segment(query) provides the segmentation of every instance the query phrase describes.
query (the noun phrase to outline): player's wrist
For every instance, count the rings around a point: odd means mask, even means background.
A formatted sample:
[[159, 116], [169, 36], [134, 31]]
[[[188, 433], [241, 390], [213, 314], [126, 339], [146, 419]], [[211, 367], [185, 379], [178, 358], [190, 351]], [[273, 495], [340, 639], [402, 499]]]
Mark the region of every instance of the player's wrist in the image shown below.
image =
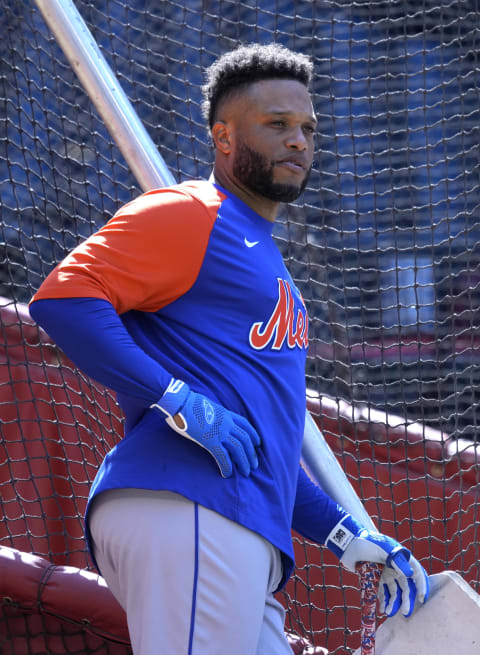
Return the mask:
[[326, 547], [332, 552], [341, 560], [347, 549], [358, 534], [364, 529], [362, 525], [357, 522], [350, 514], [346, 514], [340, 519], [332, 529], [326, 539], [325, 542]]
[[157, 408], [170, 417], [172, 417], [178, 427], [182, 429], [183, 427], [183, 420], [181, 416], [178, 416], [185, 403], [190, 392], [189, 386], [181, 380], [176, 379], [172, 377], [169, 384], [161, 398], [155, 403], [151, 407]]

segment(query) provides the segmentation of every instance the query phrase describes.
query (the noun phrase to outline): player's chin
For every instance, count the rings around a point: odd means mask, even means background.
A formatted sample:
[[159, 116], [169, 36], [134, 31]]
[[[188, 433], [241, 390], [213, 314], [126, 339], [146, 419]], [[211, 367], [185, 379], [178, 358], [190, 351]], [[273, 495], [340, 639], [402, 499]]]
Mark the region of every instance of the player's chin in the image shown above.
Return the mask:
[[275, 199], [279, 202], [285, 203], [289, 203], [295, 201], [300, 195], [303, 190], [303, 184], [296, 184], [278, 183], [274, 186], [275, 192], [274, 190]]
[[283, 193], [291, 198], [287, 200], [283, 200], [283, 202], [290, 202], [296, 199], [301, 194], [305, 187], [308, 175], [306, 171], [301, 176], [297, 174], [285, 175], [276, 175], [273, 180], [274, 184], [274, 188], [278, 189], [279, 193]]

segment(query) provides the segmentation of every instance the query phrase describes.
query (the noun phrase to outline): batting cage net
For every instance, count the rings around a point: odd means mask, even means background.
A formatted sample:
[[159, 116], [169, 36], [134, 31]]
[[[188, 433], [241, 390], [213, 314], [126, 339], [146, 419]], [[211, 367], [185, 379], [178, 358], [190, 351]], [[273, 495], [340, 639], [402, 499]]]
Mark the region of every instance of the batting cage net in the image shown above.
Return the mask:
[[[274, 235], [308, 306], [311, 323], [307, 375], [310, 410], [378, 527], [412, 548], [430, 574], [452, 568], [476, 589], [479, 583], [477, 422], [480, 393], [480, 240], [479, 80], [480, 4], [475, 0], [366, 0], [362, 2], [323, 0], [211, 0], [76, 0], [77, 7], [177, 181], [210, 176], [212, 151], [199, 109], [202, 72], [219, 54], [241, 43], [274, 41], [310, 55], [316, 65], [312, 91], [319, 122], [315, 161], [308, 187], [299, 201], [283, 210]], [[55, 264], [141, 190], [32, 0], [0, 0], [0, 297], [0, 603], [0, 648], [5, 655], [130, 652], [121, 612], [106, 595], [91, 592], [101, 585], [86, 554], [82, 522], [89, 486], [105, 453], [122, 437], [122, 417], [112, 394], [77, 370], [29, 317], [25, 304]], [[281, 599], [288, 609], [286, 630], [334, 653], [350, 653], [360, 644], [358, 577], [339, 568], [331, 554], [294, 536], [298, 566]], [[49, 594], [52, 572], [59, 575], [54, 597]]]

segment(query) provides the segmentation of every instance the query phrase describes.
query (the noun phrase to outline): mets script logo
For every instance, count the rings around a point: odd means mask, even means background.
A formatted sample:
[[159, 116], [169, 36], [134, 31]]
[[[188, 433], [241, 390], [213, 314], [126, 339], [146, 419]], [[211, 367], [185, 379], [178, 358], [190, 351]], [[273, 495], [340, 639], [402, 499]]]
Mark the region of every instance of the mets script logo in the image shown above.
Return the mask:
[[265, 348], [272, 342], [271, 349], [280, 350], [285, 341], [289, 348], [299, 347], [307, 349], [308, 345], [308, 317], [302, 299], [302, 308], [298, 310], [295, 318], [294, 313], [294, 301], [291, 287], [289, 282], [278, 277], [278, 301], [270, 317], [265, 323], [257, 322], [252, 325], [249, 336], [250, 345], [255, 349], [259, 350]]

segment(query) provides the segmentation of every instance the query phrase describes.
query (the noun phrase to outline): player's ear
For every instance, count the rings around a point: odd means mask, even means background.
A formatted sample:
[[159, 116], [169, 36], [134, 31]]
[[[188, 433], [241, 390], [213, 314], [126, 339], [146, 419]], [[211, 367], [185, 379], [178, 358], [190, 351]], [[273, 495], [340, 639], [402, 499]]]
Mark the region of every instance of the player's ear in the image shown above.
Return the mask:
[[224, 154], [229, 154], [231, 150], [231, 145], [230, 130], [228, 125], [223, 121], [216, 121], [211, 129], [212, 138], [214, 142], [216, 148]]

